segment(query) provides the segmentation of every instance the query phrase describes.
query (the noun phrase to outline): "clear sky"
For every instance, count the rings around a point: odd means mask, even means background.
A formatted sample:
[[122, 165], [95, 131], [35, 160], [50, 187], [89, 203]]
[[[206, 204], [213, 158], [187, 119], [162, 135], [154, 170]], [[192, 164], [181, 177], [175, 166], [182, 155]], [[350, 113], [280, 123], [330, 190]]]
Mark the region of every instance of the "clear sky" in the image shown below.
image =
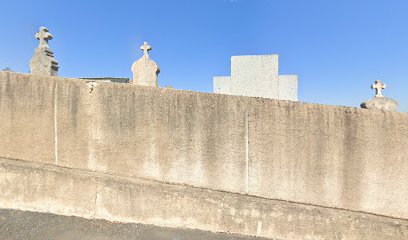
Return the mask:
[[37, 44], [34, 35], [40, 26], [46, 26], [55, 37], [49, 44], [60, 66], [59, 75], [66, 77], [132, 77], [130, 67], [142, 54], [139, 47], [147, 40], [153, 48], [149, 55], [160, 65], [159, 85], [164, 86], [170, 85], [178, 89], [212, 92], [212, 76], [230, 75], [230, 57], [234, 55], [280, 54], [280, 74], [299, 74], [299, 101], [334, 105], [357, 106], [374, 95], [374, 91], [370, 89], [370, 84], [379, 78], [388, 85], [383, 94], [399, 101], [401, 111], [408, 112], [408, 1], [404, 0], [187, 0], [112, 1], [80, 0], [59, 1], [53, 0], [22, 1], [18, 0], [0, 0], [0, 69], [8, 67], [17, 72], [28, 72], [30, 59]]

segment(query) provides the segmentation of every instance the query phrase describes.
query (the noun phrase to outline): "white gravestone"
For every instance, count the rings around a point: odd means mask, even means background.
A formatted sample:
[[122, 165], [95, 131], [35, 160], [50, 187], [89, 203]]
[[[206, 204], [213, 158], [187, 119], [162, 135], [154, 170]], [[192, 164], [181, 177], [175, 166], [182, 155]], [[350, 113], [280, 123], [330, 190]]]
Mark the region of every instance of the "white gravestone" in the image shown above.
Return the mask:
[[231, 77], [214, 77], [214, 93], [258, 97], [297, 101], [298, 99], [298, 79], [297, 75], [279, 75], [279, 55], [254, 55], [252, 56], [233, 56], [231, 59]]
[[53, 37], [49, 32], [47, 28], [43, 27], [40, 27], [39, 32], [35, 36], [39, 41], [39, 45], [36, 49], [33, 57], [30, 62], [30, 70], [31, 74], [42, 75], [53, 76], [57, 76], [59, 67], [57, 62], [54, 58], [53, 52], [50, 49], [48, 45], [48, 41], [52, 39]]
[[376, 93], [375, 97], [367, 101], [362, 103], [361, 106], [362, 108], [371, 109], [375, 109], [391, 111], [397, 111], [398, 107], [398, 103], [396, 100], [386, 97], [382, 94], [382, 90], [386, 88], [386, 84], [382, 83], [382, 81], [380, 80], [376, 80], [374, 84], [370, 85], [372, 89], [375, 89]]
[[152, 50], [151, 46], [146, 42], [143, 42], [145, 43], [141, 46], [141, 50], [145, 53], [144, 54], [141, 58], [134, 62], [131, 69], [133, 73], [133, 80], [132, 84], [139, 85], [147, 86], [158, 87], [158, 75], [160, 71], [160, 70], [157, 64], [152, 60], [151, 59], [148, 53], [148, 51]]

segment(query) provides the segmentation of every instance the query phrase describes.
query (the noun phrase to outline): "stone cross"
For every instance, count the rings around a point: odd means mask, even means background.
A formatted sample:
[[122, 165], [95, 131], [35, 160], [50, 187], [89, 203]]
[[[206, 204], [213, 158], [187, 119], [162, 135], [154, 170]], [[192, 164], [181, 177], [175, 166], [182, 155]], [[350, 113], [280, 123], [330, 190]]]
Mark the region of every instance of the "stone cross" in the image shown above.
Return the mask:
[[374, 84], [371, 85], [371, 88], [376, 90], [376, 94], [375, 97], [383, 97], [382, 90], [386, 88], [386, 84], [383, 84], [381, 80], [376, 80]]
[[34, 55], [30, 62], [30, 72], [36, 75], [57, 76], [58, 74], [58, 68], [59, 70], [58, 62], [54, 59], [54, 55], [48, 45], [48, 41], [52, 39], [53, 37], [49, 32], [47, 28], [43, 27], [40, 27], [39, 32], [35, 34], [35, 38], [39, 39], [39, 46], [35, 50]]
[[35, 36], [39, 41], [39, 47], [42, 48], [49, 48], [48, 44], [48, 40], [50, 40], [54, 37], [49, 33], [49, 31], [48, 29], [44, 27], [40, 27], [39, 31]]
[[152, 50], [152, 48], [147, 42], [143, 42], [145, 43], [140, 47], [144, 54], [143, 56], [133, 63], [131, 69], [133, 73], [133, 80], [131, 83], [135, 85], [149, 86], [158, 88], [158, 75], [160, 71], [160, 69], [156, 63], [149, 57], [148, 51]]
[[144, 44], [140, 47], [143, 52], [144, 52], [144, 56], [142, 57], [147, 57], [149, 56], [148, 51], [152, 50], [152, 47], [147, 43], [149, 42], [144, 42]]
[[371, 109], [375, 109], [391, 111], [397, 111], [398, 107], [398, 102], [395, 100], [391, 98], [383, 96], [382, 91], [382, 90], [386, 88], [386, 84], [382, 83], [382, 81], [380, 80], [376, 80], [374, 84], [371, 85], [371, 88], [376, 90], [376, 96], [371, 99], [364, 102], [360, 105], [362, 108]]

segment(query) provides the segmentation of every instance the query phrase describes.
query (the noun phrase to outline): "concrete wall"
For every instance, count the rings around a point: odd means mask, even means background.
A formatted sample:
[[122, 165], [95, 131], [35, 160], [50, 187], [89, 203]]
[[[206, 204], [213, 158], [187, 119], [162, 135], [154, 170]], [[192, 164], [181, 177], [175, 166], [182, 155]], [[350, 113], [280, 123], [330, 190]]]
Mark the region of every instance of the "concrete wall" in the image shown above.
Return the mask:
[[408, 219], [408, 144], [408, 114], [339, 107], [334, 107], [266, 99], [209, 94], [142, 87], [111, 83], [100, 83], [93, 85], [82, 80], [47, 77], [0, 72], [0, 157], [20, 159], [125, 176], [182, 184], [212, 189], [336, 208], [340, 208]]
[[408, 115], [399, 113], [380, 111], [372, 111], [350, 108], [330, 107], [308, 104], [295, 104], [283, 102], [270, 102], [259, 99], [249, 115], [249, 146], [250, 170], [249, 177], [250, 193], [255, 195], [273, 198], [375, 213], [404, 218], [408, 218], [408, 179], [406, 175], [408, 171]]
[[53, 163], [55, 159], [54, 149], [55, 143], [54, 122], [55, 105], [56, 79], [32, 75], [26, 75], [4, 72], [0, 72], [0, 156], [4, 157], [29, 160], [47, 163]]
[[[325, 239], [342, 240], [346, 239], [393, 240], [408, 240], [408, 221], [343, 210], [333, 209], [286, 202], [185, 186], [136, 179], [50, 165], [4, 159], [0, 159], [0, 239], [96, 239], [222, 239], [254, 239], [249, 236], [259, 236], [271, 239], [288, 240]], [[198, 229], [218, 233], [214, 234], [186, 229]], [[232, 233], [246, 235], [245, 237], [220, 233]], [[63, 216], [78, 216], [86, 219], [69, 218]], [[104, 219], [111, 222], [104, 222], [87, 219]], [[173, 228], [166, 230], [152, 225]], [[11, 212], [3, 209], [19, 210]], [[37, 213], [51, 213], [57, 215], [41, 214]], [[138, 223], [132, 225], [123, 223]], [[147, 237], [142, 237], [151, 232]]]

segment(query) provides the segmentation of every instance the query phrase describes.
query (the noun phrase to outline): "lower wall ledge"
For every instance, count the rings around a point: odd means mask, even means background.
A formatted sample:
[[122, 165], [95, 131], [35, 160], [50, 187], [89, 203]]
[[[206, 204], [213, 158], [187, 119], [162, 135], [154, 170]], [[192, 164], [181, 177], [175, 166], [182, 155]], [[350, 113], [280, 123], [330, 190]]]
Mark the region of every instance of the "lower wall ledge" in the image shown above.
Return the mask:
[[[271, 239], [293, 240], [299, 239], [364, 239], [377, 240], [408, 239], [408, 221], [362, 213], [259, 198], [237, 194], [171, 184], [166, 184], [149, 181], [123, 178], [105, 174], [12, 160], [0, 159], [0, 234], [10, 234], [11, 236], [4, 237], [0, 235], [0, 239], [27, 239], [12, 235], [29, 236], [38, 232], [39, 236], [28, 239], [47, 239], [45, 234], [51, 234], [52, 229], [61, 229], [60, 234], [80, 234], [85, 237], [75, 239], [138, 239], [129, 237], [137, 231], [141, 234], [153, 233], [152, 238], [139, 238], [146, 239], [248, 239], [255, 236]], [[236, 236], [219, 234], [211, 235], [218, 232], [237, 234]], [[159, 227], [170, 227], [170, 231]], [[63, 216], [76, 216], [82, 218], [67, 217]], [[84, 227], [91, 232], [84, 232]]]

